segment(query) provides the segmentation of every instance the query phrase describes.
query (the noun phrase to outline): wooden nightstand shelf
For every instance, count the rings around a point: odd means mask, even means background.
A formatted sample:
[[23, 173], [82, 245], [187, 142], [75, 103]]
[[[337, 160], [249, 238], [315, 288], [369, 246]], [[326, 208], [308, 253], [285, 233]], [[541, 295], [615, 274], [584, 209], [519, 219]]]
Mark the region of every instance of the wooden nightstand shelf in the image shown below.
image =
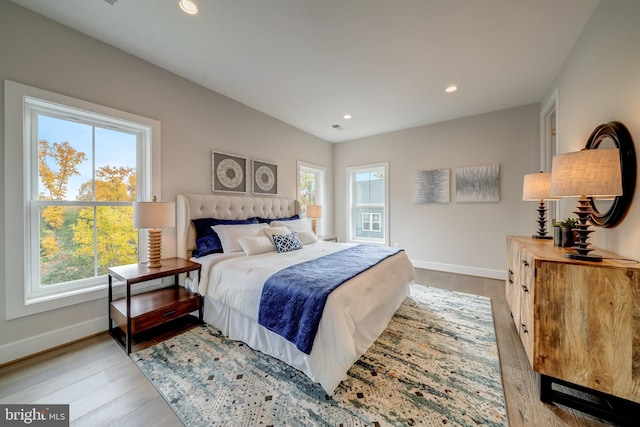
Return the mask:
[[[199, 311], [199, 323], [203, 318], [203, 310], [202, 297], [180, 286], [178, 281], [180, 274], [192, 271], [200, 271], [201, 265], [181, 258], [162, 259], [162, 266], [158, 268], [150, 268], [140, 264], [134, 264], [112, 267], [108, 267], [109, 281], [109, 332], [128, 354], [131, 352], [131, 340], [133, 336], [159, 325], [166, 323], [195, 311]], [[132, 295], [131, 294], [131, 285], [151, 280], [172, 276], [176, 277], [172, 286]], [[113, 301], [113, 277], [124, 282], [126, 287], [126, 297]], [[124, 332], [124, 339], [120, 338]]]

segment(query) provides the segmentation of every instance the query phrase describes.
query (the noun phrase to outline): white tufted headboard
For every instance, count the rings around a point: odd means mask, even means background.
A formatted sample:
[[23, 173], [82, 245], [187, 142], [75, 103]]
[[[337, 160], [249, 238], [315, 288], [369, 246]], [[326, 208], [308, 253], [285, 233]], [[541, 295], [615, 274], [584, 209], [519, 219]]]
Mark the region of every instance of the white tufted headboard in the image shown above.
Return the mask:
[[214, 194], [187, 194], [177, 194], [176, 202], [177, 256], [189, 259], [192, 251], [196, 248], [195, 243], [195, 229], [190, 220], [202, 218], [231, 219], [245, 219], [253, 217], [272, 218], [278, 218], [289, 217], [300, 213], [300, 203], [294, 199], [218, 195]]

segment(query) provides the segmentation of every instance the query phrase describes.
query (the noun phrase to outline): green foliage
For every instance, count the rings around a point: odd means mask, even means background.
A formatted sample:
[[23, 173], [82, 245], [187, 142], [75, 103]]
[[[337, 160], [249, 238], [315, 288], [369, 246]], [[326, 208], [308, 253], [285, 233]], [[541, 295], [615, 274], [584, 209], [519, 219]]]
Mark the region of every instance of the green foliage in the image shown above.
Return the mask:
[[312, 205], [316, 204], [316, 195], [315, 180], [315, 176], [316, 175], [302, 171], [300, 173], [300, 191], [300, 203], [303, 211], [306, 211], [306, 206]]
[[[65, 207], [59, 206], [47, 206], [41, 209], [40, 234], [40, 272], [42, 285], [61, 283], [69, 281], [83, 279], [105, 274], [107, 266], [134, 263], [137, 258], [137, 232], [132, 226], [132, 206]], [[78, 174], [77, 167], [85, 158], [85, 154], [74, 149], [67, 142], [50, 144], [46, 141], [40, 141], [39, 162], [41, 180], [46, 192], [40, 195], [41, 200], [65, 200], [68, 182], [71, 176]], [[104, 166], [96, 170], [96, 182], [89, 181], [81, 185], [76, 200], [85, 201], [136, 201], [136, 177], [134, 168]], [[58, 169], [51, 168], [48, 163], [53, 163]]]
[[575, 227], [578, 223], [578, 218], [575, 218], [569, 217], [562, 221], [555, 221], [553, 224], [554, 227], [571, 227], [571, 228]]

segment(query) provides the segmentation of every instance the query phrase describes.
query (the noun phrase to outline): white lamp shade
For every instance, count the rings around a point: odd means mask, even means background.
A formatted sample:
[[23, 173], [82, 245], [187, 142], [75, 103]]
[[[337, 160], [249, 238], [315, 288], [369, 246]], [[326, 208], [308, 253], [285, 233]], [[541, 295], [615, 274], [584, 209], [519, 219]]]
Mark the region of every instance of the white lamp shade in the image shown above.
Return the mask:
[[551, 197], [551, 173], [539, 172], [541, 173], [529, 174], [524, 176], [523, 189], [523, 200], [528, 201], [536, 201], [543, 200], [556, 199], [559, 197]]
[[320, 218], [322, 215], [322, 206], [320, 205], [308, 205], [307, 207], [307, 211], [306, 216], [310, 218]]
[[133, 202], [133, 224], [134, 228], [152, 229], [175, 226], [175, 202]]
[[587, 196], [592, 197], [617, 196], [622, 194], [622, 180], [620, 155], [618, 149], [586, 149], [581, 151], [562, 154], [553, 157], [552, 168], [551, 191], [552, 196], [573, 197]]

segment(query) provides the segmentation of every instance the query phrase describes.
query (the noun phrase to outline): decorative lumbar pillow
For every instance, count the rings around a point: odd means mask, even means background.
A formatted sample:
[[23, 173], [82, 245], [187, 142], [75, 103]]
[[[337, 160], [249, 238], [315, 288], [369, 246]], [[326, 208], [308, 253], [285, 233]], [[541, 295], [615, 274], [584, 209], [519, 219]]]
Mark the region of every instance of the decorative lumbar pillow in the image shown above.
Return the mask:
[[201, 257], [213, 253], [222, 253], [223, 251], [222, 244], [217, 234], [212, 228], [212, 226], [224, 224], [230, 225], [239, 224], [256, 224], [258, 223], [257, 219], [253, 218], [245, 220], [227, 220], [211, 218], [201, 218], [192, 220], [196, 233], [196, 249], [193, 253], [193, 257]]
[[222, 244], [223, 251], [224, 253], [239, 252], [243, 250], [238, 241], [239, 238], [244, 237], [259, 236], [264, 235], [262, 231], [265, 228], [269, 227], [267, 224], [261, 223], [259, 224], [225, 225], [217, 225], [212, 227], [219, 237]]
[[270, 237], [264, 236], [254, 236], [242, 237], [238, 238], [238, 242], [242, 249], [246, 255], [255, 255], [264, 253], [274, 251], [276, 250], [273, 242]]
[[292, 233], [283, 235], [273, 235], [273, 240], [276, 247], [276, 250], [280, 253], [288, 252], [303, 249], [301, 242], [298, 238], [297, 233], [293, 232]]
[[299, 219], [300, 220], [277, 221], [271, 221], [271, 227], [285, 227], [292, 231], [295, 231], [298, 235], [298, 237], [302, 244], [309, 244], [317, 242], [317, 236], [313, 232], [310, 224], [307, 220]]

